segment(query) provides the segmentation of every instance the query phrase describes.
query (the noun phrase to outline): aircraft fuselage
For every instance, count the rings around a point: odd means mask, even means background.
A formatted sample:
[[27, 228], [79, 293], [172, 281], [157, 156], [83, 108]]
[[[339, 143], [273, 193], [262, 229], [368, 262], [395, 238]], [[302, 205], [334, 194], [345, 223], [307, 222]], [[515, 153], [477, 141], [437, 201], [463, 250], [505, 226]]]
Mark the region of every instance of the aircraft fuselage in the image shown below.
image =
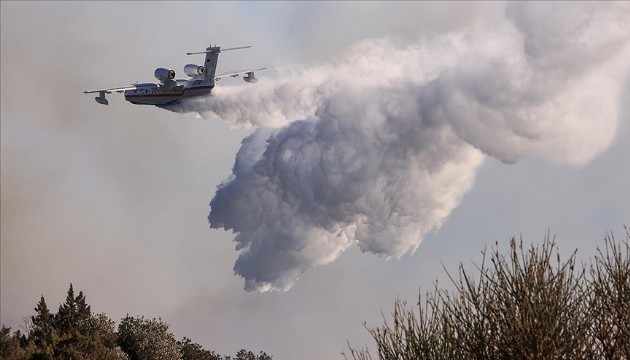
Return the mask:
[[148, 105], [167, 105], [178, 101], [185, 98], [200, 96], [210, 94], [215, 82], [199, 80], [177, 80], [175, 86], [170, 86], [152, 83], [144, 84], [139, 84], [136, 89], [124, 91], [125, 100], [133, 104]]

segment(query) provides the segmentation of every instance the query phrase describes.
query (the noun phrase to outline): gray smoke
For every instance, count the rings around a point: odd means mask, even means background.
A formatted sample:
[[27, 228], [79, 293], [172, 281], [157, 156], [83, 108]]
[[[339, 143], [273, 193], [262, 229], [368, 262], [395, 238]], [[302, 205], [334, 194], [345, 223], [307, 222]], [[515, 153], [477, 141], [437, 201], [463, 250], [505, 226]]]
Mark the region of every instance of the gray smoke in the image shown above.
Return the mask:
[[425, 234], [440, 227], [473, 184], [475, 173], [486, 155], [511, 163], [526, 155], [535, 155], [571, 165], [583, 165], [607, 148], [614, 139], [618, 118], [620, 88], [627, 77], [629, 60], [630, 8], [627, 3], [510, 3], [503, 17], [490, 19], [463, 32], [439, 36], [424, 36], [412, 45], [388, 38], [366, 40], [350, 48], [346, 53], [320, 66], [283, 68], [276, 80], [265, 79], [254, 86], [218, 87], [215, 96], [186, 103], [183, 110], [223, 118], [235, 126], [264, 126], [243, 141], [230, 178], [220, 185], [211, 203], [210, 227], [233, 230], [240, 255], [233, 270], [245, 279], [246, 291], [288, 290], [306, 269], [333, 261], [354, 242], [364, 251], [396, 258], [417, 248]]

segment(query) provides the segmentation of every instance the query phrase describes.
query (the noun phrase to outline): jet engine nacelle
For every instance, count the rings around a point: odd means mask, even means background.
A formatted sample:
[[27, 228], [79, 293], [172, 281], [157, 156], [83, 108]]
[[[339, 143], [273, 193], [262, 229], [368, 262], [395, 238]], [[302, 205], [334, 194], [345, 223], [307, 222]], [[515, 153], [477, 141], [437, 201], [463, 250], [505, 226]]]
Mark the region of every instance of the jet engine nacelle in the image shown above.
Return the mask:
[[192, 77], [203, 74], [204, 68], [205, 67], [193, 64], [187, 64], [184, 68], [184, 73], [188, 76]]
[[154, 73], [154, 75], [158, 80], [163, 81], [174, 79], [175, 75], [175, 74], [174, 70], [167, 69], [163, 68], [157, 68]]
[[255, 83], [258, 81], [256, 77], [255, 79], [254, 72], [248, 72], [247, 71], [246, 76], [243, 77], [243, 80], [249, 83]]

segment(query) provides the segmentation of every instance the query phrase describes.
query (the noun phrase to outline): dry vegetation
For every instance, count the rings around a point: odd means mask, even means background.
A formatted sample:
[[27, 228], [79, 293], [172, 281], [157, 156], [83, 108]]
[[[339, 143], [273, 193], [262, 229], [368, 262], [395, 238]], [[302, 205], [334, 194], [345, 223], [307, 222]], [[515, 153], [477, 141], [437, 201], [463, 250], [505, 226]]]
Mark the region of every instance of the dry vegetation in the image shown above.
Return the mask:
[[[439, 288], [436, 282], [435, 289], [419, 299], [417, 312], [409, 308], [404, 301], [396, 301], [392, 323], [385, 321], [384, 325], [367, 329], [375, 340], [378, 359], [630, 359], [630, 233], [626, 227], [626, 238], [618, 242], [611, 233], [605, 236], [603, 245], [588, 265], [576, 265], [576, 252], [566, 260], [562, 261], [553, 239], [546, 237], [542, 244], [524, 249], [522, 241], [511, 240], [509, 254], [501, 255], [497, 244], [490, 253], [482, 252], [483, 260], [471, 274], [460, 264], [458, 277], [449, 276], [455, 288], [452, 292]], [[355, 349], [350, 347], [350, 356], [355, 359], [367, 360], [373, 358], [367, 349]]]

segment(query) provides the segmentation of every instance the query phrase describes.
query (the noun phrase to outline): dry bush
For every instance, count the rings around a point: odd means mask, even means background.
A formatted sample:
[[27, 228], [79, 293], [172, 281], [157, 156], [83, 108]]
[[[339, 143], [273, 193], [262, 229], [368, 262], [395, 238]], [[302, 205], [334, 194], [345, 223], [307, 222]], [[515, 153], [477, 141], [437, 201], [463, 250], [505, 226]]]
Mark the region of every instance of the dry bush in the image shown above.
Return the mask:
[[[441, 290], [436, 283], [433, 291], [426, 294], [418, 303], [418, 310], [408, 309], [404, 301], [396, 300], [392, 325], [386, 321], [381, 327], [367, 328], [377, 344], [378, 359], [630, 359], [630, 235], [626, 228], [626, 238], [618, 243], [611, 234], [604, 237], [604, 250], [599, 250], [587, 273], [585, 266], [576, 267], [576, 251], [566, 260], [562, 260], [553, 240], [548, 235], [541, 244], [524, 249], [522, 240], [511, 239], [508, 255], [502, 255], [497, 243], [489, 254], [484, 250], [481, 264], [476, 266], [475, 273], [467, 272], [460, 263], [458, 278], [448, 275], [454, 286], [454, 291]], [[368, 350], [350, 348], [350, 356], [355, 359], [373, 359]]]

